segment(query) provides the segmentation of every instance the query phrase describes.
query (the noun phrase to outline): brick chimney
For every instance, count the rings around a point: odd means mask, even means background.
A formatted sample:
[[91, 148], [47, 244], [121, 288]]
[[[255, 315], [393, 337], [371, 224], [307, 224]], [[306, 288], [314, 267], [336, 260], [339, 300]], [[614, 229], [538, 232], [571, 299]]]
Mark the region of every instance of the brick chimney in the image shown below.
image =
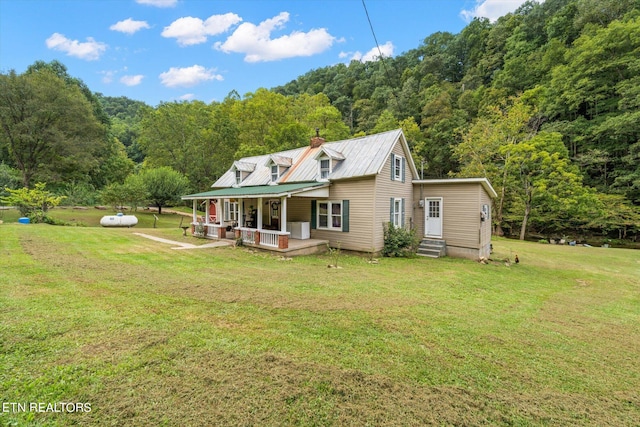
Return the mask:
[[325, 141], [325, 139], [319, 136], [319, 128], [316, 128], [316, 134], [315, 136], [311, 138], [310, 144], [310, 148], [316, 148], [321, 146]]

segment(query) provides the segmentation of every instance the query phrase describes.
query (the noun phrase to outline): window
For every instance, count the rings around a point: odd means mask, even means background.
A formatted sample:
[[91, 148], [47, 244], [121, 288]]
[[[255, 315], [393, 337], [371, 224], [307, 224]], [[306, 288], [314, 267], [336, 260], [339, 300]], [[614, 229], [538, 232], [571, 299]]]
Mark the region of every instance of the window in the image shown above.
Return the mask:
[[389, 220], [392, 225], [396, 227], [405, 227], [405, 198], [390, 198], [390, 215]]
[[235, 172], [235, 176], [236, 184], [240, 184], [242, 180], [242, 171], [238, 169], [236, 169]]
[[230, 221], [237, 222], [238, 220], [239, 209], [238, 202], [231, 202], [227, 200], [225, 200], [224, 205], [224, 220], [226, 221]]
[[329, 201], [325, 202], [318, 202], [317, 224], [319, 229], [337, 230], [342, 232], [342, 202], [332, 202]]
[[392, 219], [391, 217], [392, 222], [395, 227], [401, 227], [403, 226], [402, 222], [402, 199], [400, 198], [395, 198], [394, 200], [393, 198], [392, 213]]
[[279, 169], [278, 165], [275, 165], [275, 164], [271, 166], [271, 182], [275, 182], [278, 180], [279, 176]]
[[399, 156], [394, 156], [393, 172], [394, 180], [399, 181], [403, 180], [403, 168], [404, 158], [403, 158]]
[[331, 172], [331, 163], [330, 159], [326, 158], [321, 158], [320, 161], [319, 165], [320, 169], [320, 179], [328, 179], [329, 175]]

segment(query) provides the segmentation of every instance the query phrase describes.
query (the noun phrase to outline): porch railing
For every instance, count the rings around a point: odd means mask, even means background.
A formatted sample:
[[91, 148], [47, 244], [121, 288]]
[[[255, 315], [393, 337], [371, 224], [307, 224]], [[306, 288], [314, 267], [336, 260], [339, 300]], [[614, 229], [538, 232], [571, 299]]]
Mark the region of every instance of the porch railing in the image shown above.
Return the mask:
[[241, 234], [242, 242], [248, 244], [255, 244], [255, 235], [256, 229], [241, 228]]
[[218, 237], [218, 232], [219, 226], [213, 225], [214, 224], [209, 224], [207, 228], [207, 237], [216, 238]]
[[260, 230], [260, 245], [264, 246], [273, 247], [278, 247], [279, 243], [279, 235], [282, 233], [278, 231], [264, 230]]

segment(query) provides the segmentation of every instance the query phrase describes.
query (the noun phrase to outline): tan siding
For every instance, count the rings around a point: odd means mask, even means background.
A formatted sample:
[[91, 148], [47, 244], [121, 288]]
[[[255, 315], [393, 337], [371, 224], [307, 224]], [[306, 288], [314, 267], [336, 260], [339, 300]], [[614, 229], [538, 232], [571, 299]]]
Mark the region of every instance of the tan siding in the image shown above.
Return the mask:
[[[480, 198], [480, 193], [485, 193], [480, 184], [429, 184], [422, 187], [422, 198], [431, 197], [443, 197], [443, 238], [448, 245], [472, 248], [480, 248], [480, 229], [481, 225], [480, 216], [481, 207]], [[416, 209], [419, 226], [420, 235], [424, 235], [424, 208]], [[419, 186], [416, 186], [416, 202], [419, 202], [420, 192]]]
[[492, 200], [489, 194], [482, 188], [480, 190], [480, 210], [484, 204], [488, 204], [490, 214], [488, 218], [483, 222], [481, 224], [481, 240], [480, 244], [481, 250], [480, 256], [489, 257], [490, 253], [491, 240], [492, 234]]
[[[317, 239], [324, 239], [329, 240], [330, 245], [337, 246], [340, 242], [340, 247], [344, 249], [358, 251], [370, 251], [373, 246], [372, 233], [372, 218], [374, 185], [375, 181], [372, 177], [367, 179], [338, 181], [333, 183], [330, 188], [330, 194], [327, 200], [334, 201], [349, 200], [349, 232], [345, 232], [322, 230], [317, 229], [311, 231], [311, 237]], [[309, 211], [311, 203], [309, 200]]]
[[313, 200], [309, 198], [297, 197], [293, 197], [287, 200], [287, 222], [310, 222], [311, 218], [311, 200]]
[[375, 189], [375, 213], [373, 216], [373, 239], [375, 250], [381, 250], [383, 246], [384, 236], [383, 238], [384, 226], [390, 221], [390, 198], [405, 198], [405, 226], [415, 225], [414, 216], [414, 204], [412, 180], [415, 179], [409, 166], [410, 154], [405, 152], [401, 143], [397, 142], [392, 151], [396, 155], [401, 156], [405, 158], [405, 182], [391, 180], [391, 155], [387, 158], [380, 174], [376, 176]]

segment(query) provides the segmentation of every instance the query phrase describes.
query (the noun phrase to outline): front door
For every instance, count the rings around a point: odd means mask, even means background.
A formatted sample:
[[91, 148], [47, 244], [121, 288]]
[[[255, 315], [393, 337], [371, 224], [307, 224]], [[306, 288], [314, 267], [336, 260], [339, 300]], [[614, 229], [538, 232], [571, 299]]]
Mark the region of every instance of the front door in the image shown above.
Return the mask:
[[433, 237], [442, 238], [442, 209], [443, 201], [442, 197], [425, 198], [425, 237]]

